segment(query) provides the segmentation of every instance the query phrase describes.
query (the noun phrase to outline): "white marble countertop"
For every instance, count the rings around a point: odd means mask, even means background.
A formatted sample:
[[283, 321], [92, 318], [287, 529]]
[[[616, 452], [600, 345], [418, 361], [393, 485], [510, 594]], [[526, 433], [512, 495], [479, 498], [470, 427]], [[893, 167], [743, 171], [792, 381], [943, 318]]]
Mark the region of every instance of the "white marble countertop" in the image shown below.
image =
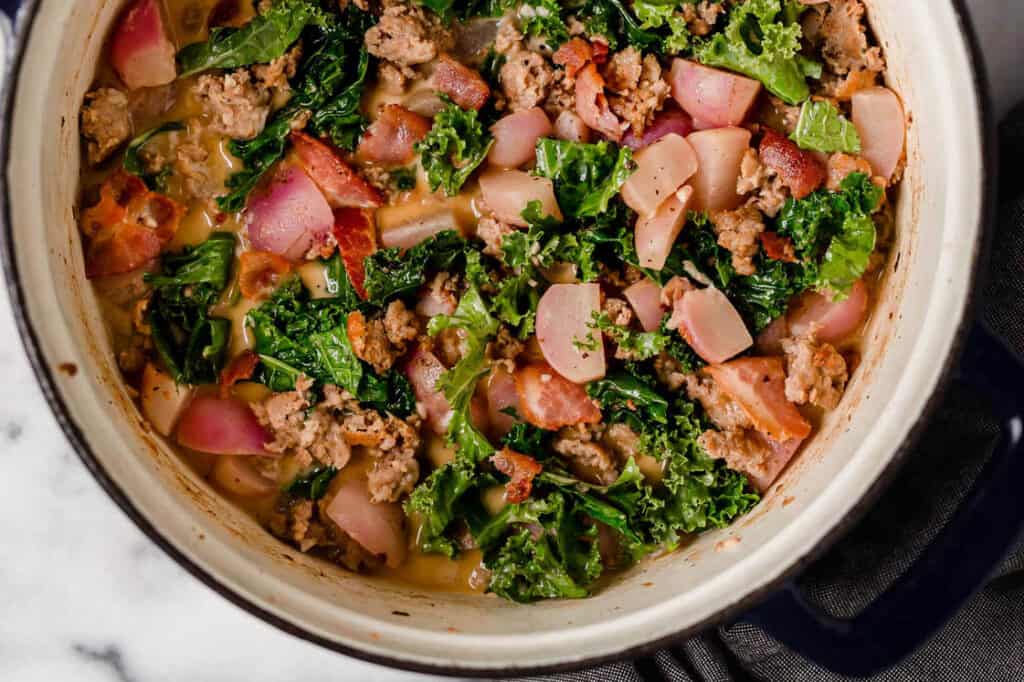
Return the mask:
[[[142, 535], [90, 477], [61, 434], [36, 385], [13, 324], [5, 291], [0, 293], [0, 423], [0, 680], [15, 682], [90, 682], [229, 681], [262, 682], [340, 680], [426, 680], [432, 678], [394, 671], [334, 654], [285, 634], [238, 609], [189, 576]], [[1023, 51], [1017, 44], [1024, 21], [1024, 4], [1016, 0], [972, 0], [976, 23], [983, 36], [1000, 115], [1024, 95], [1024, 80], [1017, 71]]]

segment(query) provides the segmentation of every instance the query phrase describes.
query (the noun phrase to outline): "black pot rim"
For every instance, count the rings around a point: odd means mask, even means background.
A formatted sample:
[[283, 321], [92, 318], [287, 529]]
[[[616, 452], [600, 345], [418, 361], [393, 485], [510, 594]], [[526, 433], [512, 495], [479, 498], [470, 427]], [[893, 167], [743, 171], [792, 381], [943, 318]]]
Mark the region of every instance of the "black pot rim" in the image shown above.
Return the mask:
[[[102, 466], [58, 390], [54, 369], [47, 364], [39, 337], [28, 315], [14, 251], [7, 178], [15, 95], [19, 86], [26, 42], [34, 26], [41, 0], [25, 0], [18, 16], [15, 51], [10, 61], [10, 76], [5, 85], [2, 115], [0, 122], [0, 249], [13, 313], [32, 369], [50, 408], [73, 449], [100, 486], [145, 535], [198, 580], [235, 605], [284, 632], [346, 656], [397, 669], [430, 674], [498, 678], [574, 671], [610, 662], [644, 656], [718, 624], [731, 620], [772, 594], [840, 539], [865, 513], [898, 472], [938, 405], [952, 376], [974, 318], [979, 287], [973, 286], [954, 335], [953, 346], [943, 365], [941, 377], [917, 420], [882, 472], [854, 507], [845, 514], [813, 548], [790, 564], [775, 580], [716, 611], [697, 623], [669, 635], [615, 652], [567, 663], [486, 668], [426, 664], [367, 652], [326, 638], [270, 612], [238, 593], [182, 553], [157, 527], [148, 521]], [[996, 127], [981, 47], [964, 0], [951, 0], [958, 17], [974, 76], [976, 105], [983, 128], [983, 163], [981, 183], [982, 210], [978, 218], [982, 239], [975, 256], [970, 277], [975, 286], [982, 275], [982, 264], [987, 262], [996, 203], [997, 154]]]

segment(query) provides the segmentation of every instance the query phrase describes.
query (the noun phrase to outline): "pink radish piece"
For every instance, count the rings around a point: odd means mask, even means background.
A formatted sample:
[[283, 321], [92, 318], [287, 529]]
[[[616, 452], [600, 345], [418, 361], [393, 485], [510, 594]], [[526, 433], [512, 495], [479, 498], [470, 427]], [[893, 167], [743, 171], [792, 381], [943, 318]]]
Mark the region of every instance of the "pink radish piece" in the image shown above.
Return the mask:
[[406, 538], [404, 528], [404, 515], [398, 503], [374, 503], [370, 501], [365, 477], [344, 478], [340, 475], [332, 484], [322, 512], [354, 540], [371, 554], [385, 557], [385, 564], [392, 568], [400, 566], [406, 558]]
[[652, 280], [645, 278], [624, 289], [623, 294], [634, 310], [644, 330], [650, 332], [658, 329], [666, 311], [661, 304], [661, 288]]
[[786, 316], [782, 316], [772, 321], [767, 327], [762, 330], [756, 339], [755, 343], [755, 347], [758, 353], [762, 355], [783, 355], [784, 353], [781, 342], [785, 338], [789, 336], [790, 332], [788, 322]]
[[265, 449], [264, 445], [272, 439], [257, 419], [248, 404], [233, 398], [220, 398], [212, 396], [197, 396], [182, 413], [176, 432], [177, 442], [184, 447], [201, 452], [224, 455], [251, 455], [276, 456]]
[[539, 301], [536, 318], [537, 337], [543, 356], [550, 366], [562, 376], [575, 383], [583, 383], [603, 377], [606, 370], [604, 350], [600, 332], [591, 328], [594, 314], [600, 312], [601, 306], [600, 285], [595, 284], [556, 284], [548, 288]]
[[624, 201], [642, 217], [651, 216], [663, 204], [698, 170], [697, 156], [689, 142], [680, 135], [671, 133], [635, 154], [636, 169], [623, 185], [621, 192]]
[[680, 332], [701, 358], [710, 363], [721, 363], [735, 356], [753, 345], [753, 340], [741, 317], [727, 297], [719, 290], [712, 287], [687, 292], [674, 303], [673, 320], [678, 320]]
[[252, 192], [248, 200], [247, 214], [248, 234], [254, 249], [274, 253], [295, 261], [301, 260], [318, 239], [325, 238], [332, 230], [334, 223], [332, 210], [318, 187], [300, 167], [286, 163], [279, 166], [268, 183]]
[[685, 112], [673, 107], [668, 108], [657, 114], [652, 123], [645, 129], [641, 138], [637, 138], [630, 129], [624, 136], [622, 143], [636, 151], [644, 148], [673, 133], [685, 137], [694, 131], [693, 119]]
[[140, 390], [140, 398], [142, 413], [159, 434], [166, 437], [170, 435], [182, 411], [192, 397], [193, 391], [191, 386], [177, 384], [174, 379], [151, 363], [148, 363], [144, 370]]
[[159, 0], [137, 0], [122, 15], [111, 37], [110, 60], [121, 79], [129, 89], [160, 86], [170, 83], [176, 79], [175, 48], [165, 33]]
[[267, 495], [277, 490], [276, 482], [258, 473], [252, 466], [248, 458], [236, 456], [222, 456], [216, 458], [210, 476], [219, 487], [227, 492], [244, 497], [253, 497]]
[[454, 212], [450, 209], [443, 209], [436, 212], [418, 216], [407, 222], [381, 231], [381, 243], [384, 248], [397, 247], [405, 249], [411, 248], [440, 232], [449, 230], [460, 231], [459, 224]]
[[538, 139], [551, 135], [552, 126], [545, 112], [539, 106], [510, 114], [498, 120], [490, 129], [494, 137], [494, 143], [488, 155], [489, 164], [504, 168], [515, 168], [527, 163], [535, 158], [535, 147]]
[[446, 369], [433, 353], [420, 348], [416, 350], [406, 366], [405, 373], [413, 388], [417, 401], [424, 411], [424, 419], [434, 433], [440, 435], [445, 433], [452, 416], [452, 409], [442, 391], [437, 388], [437, 381]]
[[692, 210], [703, 211], [734, 209], [739, 205], [741, 198], [736, 189], [743, 157], [750, 145], [751, 133], [746, 129], [728, 127], [692, 133], [687, 139], [692, 146], [698, 160], [698, 169], [691, 182], [694, 189]]
[[761, 89], [761, 84], [755, 80], [679, 58], [673, 60], [670, 76], [673, 97], [686, 112], [705, 129], [740, 125], [747, 117]]
[[769, 459], [761, 463], [765, 470], [762, 474], [747, 473], [748, 478], [759, 492], [765, 493], [794, 455], [802, 443], [804, 439], [795, 438], [782, 442], [771, 439], [758, 433], [758, 437], [763, 440], [771, 452]]
[[575, 112], [568, 110], [563, 110], [556, 119], [554, 125], [554, 134], [558, 139], [575, 142], [589, 143], [591, 136], [591, 130]]
[[904, 151], [906, 131], [906, 120], [904, 108], [898, 96], [890, 89], [883, 87], [874, 87], [857, 91], [852, 97], [852, 120], [859, 133], [862, 144], [861, 155], [870, 162], [875, 174], [889, 180], [897, 167]]
[[828, 295], [811, 291], [802, 295], [788, 314], [789, 327], [792, 335], [801, 336], [809, 332], [813, 324], [816, 338], [827, 343], [836, 343], [843, 340], [858, 329], [866, 317], [868, 306], [868, 294], [866, 285], [859, 279], [854, 284], [848, 297], [842, 301], [832, 301]]
[[531, 201], [539, 201], [541, 205], [541, 213], [552, 216], [561, 222], [562, 216], [555, 197], [552, 181], [548, 178], [536, 177], [522, 171], [514, 170], [492, 170], [481, 175], [479, 181], [484, 201], [498, 219], [512, 225], [526, 227], [529, 223], [520, 215]]
[[693, 190], [691, 186], [684, 186], [669, 197], [651, 216], [638, 218], [635, 228], [635, 243], [640, 266], [657, 270], [662, 270], [675, 241], [686, 222], [687, 210], [692, 198]]
[[513, 376], [499, 366], [495, 366], [488, 377], [486, 389], [489, 423], [497, 436], [504, 436], [518, 420], [504, 411], [510, 408], [518, 411], [518, 394]]

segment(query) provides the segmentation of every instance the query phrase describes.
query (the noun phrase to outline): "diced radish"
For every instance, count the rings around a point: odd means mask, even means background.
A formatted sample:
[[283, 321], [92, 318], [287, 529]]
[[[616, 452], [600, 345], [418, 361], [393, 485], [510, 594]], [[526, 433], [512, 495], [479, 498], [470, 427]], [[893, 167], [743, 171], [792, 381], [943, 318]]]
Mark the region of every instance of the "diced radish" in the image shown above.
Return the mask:
[[176, 430], [176, 439], [179, 444], [189, 449], [212, 454], [273, 456], [264, 446], [272, 439], [257, 419], [247, 403], [231, 398], [224, 399], [211, 396], [197, 396], [187, 407], [182, 414]]
[[563, 110], [558, 116], [554, 124], [554, 135], [559, 139], [574, 142], [586, 143], [590, 142], [591, 136], [591, 130], [575, 112], [568, 110]]
[[210, 476], [219, 487], [229, 493], [244, 497], [254, 497], [266, 495], [273, 493], [277, 490], [276, 482], [267, 478], [256, 471], [252, 466], [248, 458], [236, 456], [222, 456], [216, 458]]
[[354, 208], [340, 208], [334, 210], [334, 223], [333, 232], [347, 275], [358, 295], [364, 300], [369, 299], [365, 288], [365, 259], [376, 251], [376, 233], [372, 210]]
[[624, 289], [623, 294], [634, 310], [644, 330], [650, 332], [658, 329], [666, 311], [661, 304], [661, 288], [652, 280], [645, 278]]
[[842, 341], [858, 329], [866, 317], [868, 306], [868, 290], [863, 281], [859, 280], [854, 284], [848, 297], [841, 301], [832, 301], [828, 295], [812, 291], [805, 292], [797, 301], [788, 316], [790, 333], [795, 336], [804, 336], [814, 327], [816, 339], [833, 344]]
[[321, 507], [324, 515], [371, 554], [385, 557], [385, 563], [392, 568], [400, 566], [406, 558], [406, 539], [404, 527], [404, 515], [398, 503], [372, 503], [368, 494], [366, 477], [346, 477], [342, 475], [335, 478]]
[[562, 220], [562, 215], [556, 200], [552, 181], [547, 178], [533, 176], [525, 172], [516, 170], [504, 170], [500, 171], [488, 171], [481, 175], [479, 181], [484, 201], [498, 219], [509, 224], [525, 227], [529, 223], [520, 215], [531, 201], [539, 201], [541, 205], [541, 213]]
[[757, 352], [762, 355], [783, 355], [784, 353], [781, 343], [782, 340], [790, 335], [789, 325], [786, 316], [780, 316], [774, 320], [765, 328], [760, 333], [755, 342], [755, 347]]
[[701, 358], [710, 363], [721, 363], [753, 346], [753, 339], [741, 317], [724, 293], [712, 286], [687, 292], [674, 303], [673, 320], [678, 320], [680, 332]]
[[694, 149], [686, 139], [677, 134], [672, 133], [636, 153], [634, 157], [637, 167], [623, 185], [621, 191], [623, 200], [642, 217], [652, 216], [678, 189], [698, 171], [698, 161]]
[[636, 150], [642, 149], [656, 142], [669, 134], [675, 134], [685, 137], [694, 131], [694, 125], [691, 116], [679, 109], [673, 107], [665, 109], [657, 114], [653, 121], [645, 130], [641, 138], [637, 138], [630, 128], [623, 137], [622, 144]]
[[732, 73], [705, 66], [695, 62], [677, 58], [673, 60], [670, 76], [673, 97], [683, 109], [707, 128], [738, 126], [746, 119], [760, 91], [761, 85], [758, 81]]
[[166, 437], [170, 435], [182, 411], [192, 397], [193, 391], [192, 387], [187, 385], [178, 385], [171, 376], [160, 370], [150, 362], [144, 369], [140, 390], [140, 400], [142, 413], [159, 434]]
[[551, 134], [552, 126], [545, 112], [539, 106], [507, 115], [498, 120], [490, 129], [494, 137], [494, 143], [488, 155], [488, 161], [493, 165], [506, 168], [516, 168], [534, 159], [537, 140]]
[[389, 104], [381, 107], [377, 118], [363, 134], [356, 151], [356, 158], [361, 161], [377, 163], [386, 166], [396, 166], [405, 165], [413, 161], [416, 157], [414, 145], [425, 137], [432, 126], [428, 119], [397, 104]]
[[409, 221], [389, 228], [381, 232], [381, 243], [385, 248], [398, 247], [405, 249], [411, 248], [440, 232], [451, 230], [459, 231], [459, 224], [453, 209], [442, 209], [438, 211], [418, 215]]
[[129, 89], [160, 86], [170, 83], [176, 79], [175, 47], [166, 35], [159, 0], [136, 0], [122, 15], [111, 37], [110, 60], [121, 79]]
[[802, 440], [810, 434], [811, 426], [792, 403], [785, 398], [785, 372], [782, 358], [767, 358], [741, 358], [725, 364], [708, 366], [703, 370], [715, 380], [719, 388], [737, 402], [754, 423], [756, 429], [771, 439], [781, 442], [797, 439]]
[[618, 118], [610, 109], [608, 101], [604, 91], [605, 81], [593, 63], [588, 63], [577, 76], [575, 90], [575, 108], [577, 113], [587, 126], [613, 141], [618, 142], [622, 136], [622, 126]]
[[691, 186], [684, 186], [668, 197], [652, 216], [639, 218], [635, 227], [635, 243], [640, 266], [660, 271], [664, 266], [675, 241], [686, 222], [688, 208], [694, 191]]
[[794, 142], [772, 129], [766, 127], [759, 149], [760, 158], [763, 164], [777, 173], [782, 183], [789, 188], [795, 199], [802, 199], [823, 185], [827, 177], [826, 166], [818, 160], [814, 152], [800, 149]]
[[296, 131], [291, 133], [290, 138], [295, 157], [302, 166], [319, 187], [331, 208], [353, 207], [362, 208], [375, 208], [383, 205], [383, 199], [378, 191], [352, 169], [343, 159], [340, 152], [328, 144], [302, 132]]
[[690, 135], [687, 139], [692, 146], [698, 161], [698, 169], [691, 182], [694, 189], [693, 210], [701, 211], [724, 210], [734, 209], [740, 204], [741, 198], [736, 189], [743, 157], [750, 145], [751, 132], [741, 128], [726, 127], [712, 130], [699, 131]]
[[751, 467], [759, 471], [745, 471], [747, 476], [755, 488], [761, 493], [765, 493], [801, 446], [803, 439], [796, 438], [783, 442], [776, 441], [758, 432], [752, 432], [752, 436], [755, 442], [762, 444], [769, 454], [766, 459], [759, 462], [757, 467]]
[[440, 54], [432, 78], [437, 90], [445, 94], [461, 108], [479, 110], [485, 105], [490, 96], [490, 88], [479, 72], [466, 66], [447, 54]]
[[452, 416], [452, 409], [442, 391], [437, 388], [437, 381], [446, 369], [433, 353], [418, 347], [405, 367], [405, 373], [413, 388], [418, 404], [422, 407], [424, 419], [433, 432], [440, 435], [445, 433]]
[[495, 366], [488, 377], [486, 389], [488, 412], [489, 420], [494, 434], [500, 437], [506, 434], [518, 420], [506, 412], [509, 408], [518, 411], [518, 394], [514, 377], [500, 366]]
[[280, 255], [292, 261], [301, 260], [318, 239], [325, 238], [333, 229], [334, 219], [331, 209], [319, 188], [300, 167], [286, 162], [278, 166], [269, 181], [249, 194], [247, 209], [247, 226], [250, 241], [255, 249]]
[[601, 311], [601, 294], [599, 284], [557, 284], [549, 287], [538, 303], [536, 317], [536, 335], [545, 359], [560, 375], [573, 382], [582, 384], [603, 377], [606, 370], [605, 355], [600, 333], [592, 328], [593, 316]]
[[870, 162], [876, 175], [890, 180], [904, 153], [906, 130], [906, 118], [903, 106], [898, 96], [890, 89], [883, 87], [873, 87], [856, 92], [852, 97], [852, 120], [858, 131], [862, 144], [862, 156]]
[[515, 379], [519, 401], [519, 413], [528, 422], [542, 429], [553, 430], [581, 423], [598, 423], [601, 419], [601, 412], [588, 395], [584, 387], [568, 380], [545, 364], [531, 364], [516, 370]]

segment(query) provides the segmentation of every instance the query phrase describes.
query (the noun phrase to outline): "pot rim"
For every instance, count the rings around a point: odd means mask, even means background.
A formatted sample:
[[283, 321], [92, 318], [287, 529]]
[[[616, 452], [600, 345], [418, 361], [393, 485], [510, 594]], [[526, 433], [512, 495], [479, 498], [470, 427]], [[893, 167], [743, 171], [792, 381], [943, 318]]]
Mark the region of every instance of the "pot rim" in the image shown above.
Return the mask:
[[338, 653], [375, 664], [418, 673], [491, 678], [571, 672], [612, 662], [644, 656], [716, 625], [729, 621], [768, 597], [831, 547], [863, 516], [898, 473], [945, 395], [975, 316], [983, 263], [987, 263], [992, 241], [997, 189], [997, 136], [989, 84], [980, 43], [964, 0], [950, 0], [958, 21], [973, 78], [975, 103], [982, 129], [982, 171], [979, 180], [980, 211], [978, 216], [980, 241], [976, 246], [971, 267], [968, 295], [952, 338], [952, 346], [943, 364], [941, 375], [919, 416], [882, 471], [855, 505], [835, 523], [816, 545], [789, 563], [779, 576], [697, 622], [668, 635], [614, 652], [566, 663], [479, 668], [422, 663], [370, 652], [326, 638], [271, 612], [242, 595], [185, 555], [152, 523], [142, 515], [129, 496], [106, 471], [73, 418], [59, 390], [53, 369], [46, 361], [38, 334], [27, 314], [20, 275], [13, 249], [13, 233], [7, 177], [15, 103], [27, 41], [32, 32], [41, 0], [24, 0], [15, 25], [15, 44], [10, 55], [0, 114], [0, 254], [13, 315], [30, 365], [50, 409], [73, 450], [102, 489], [151, 541], [202, 583], [233, 604], [286, 633]]

